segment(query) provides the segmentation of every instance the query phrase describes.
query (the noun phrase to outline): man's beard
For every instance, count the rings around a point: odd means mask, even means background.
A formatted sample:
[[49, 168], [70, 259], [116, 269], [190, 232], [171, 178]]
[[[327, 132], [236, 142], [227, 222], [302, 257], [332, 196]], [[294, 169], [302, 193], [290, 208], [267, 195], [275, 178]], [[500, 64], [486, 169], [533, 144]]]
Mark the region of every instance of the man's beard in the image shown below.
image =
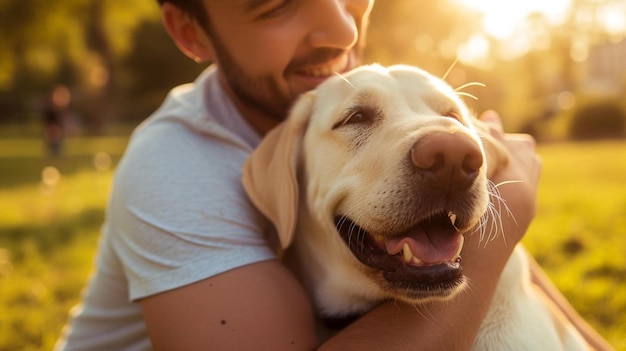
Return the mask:
[[[210, 35], [219, 66], [232, 92], [245, 104], [278, 121], [285, 119], [292, 104], [298, 96], [297, 92], [289, 91], [287, 96], [282, 94], [276, 82], [271, 76], [251, 77], [238, 65], [215, 31], [209, 30]], [[321, 48], [313, 51], [305, 57], [296, 58], [291, 61], [283, 73], [285, 77], [301, 68], [322, 64], [343, 54], [344, 50], [327, 48]]]
[[247, 75], [239, 65], [217, 37], [213, 35], [212, 40], [219, 67], [227, 83], [231, 90], [238, 98], [244, 104], [255, 109], [272, 118], [280, 121], [284, 120], [286, 116], [293, 99], [288, 98], [282, 94], [275, 81], [270, 76], [254, 77]]

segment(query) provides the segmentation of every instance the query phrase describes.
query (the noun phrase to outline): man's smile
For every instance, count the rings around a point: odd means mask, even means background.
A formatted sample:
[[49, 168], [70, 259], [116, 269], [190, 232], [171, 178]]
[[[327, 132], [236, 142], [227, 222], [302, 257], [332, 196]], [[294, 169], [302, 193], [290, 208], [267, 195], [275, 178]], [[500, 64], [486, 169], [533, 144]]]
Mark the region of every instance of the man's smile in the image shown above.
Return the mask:
[[323, 65], [319, 65], [298, 70], [295, 72], [298, 74], [315, 77], [328, 77], [335, 73], [335, 72], [340, 73], [345, 71], [348, 69], [348, 65], [350, 61], [348, 53], [342, 55], [336, 59]]

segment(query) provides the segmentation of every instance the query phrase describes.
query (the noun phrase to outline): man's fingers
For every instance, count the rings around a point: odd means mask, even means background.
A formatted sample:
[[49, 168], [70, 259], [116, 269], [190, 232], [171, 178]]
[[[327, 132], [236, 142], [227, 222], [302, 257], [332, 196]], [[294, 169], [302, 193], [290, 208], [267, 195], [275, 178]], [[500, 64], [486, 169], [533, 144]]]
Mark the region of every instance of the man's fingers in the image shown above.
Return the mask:
[[491, 134], [495, 137], [500, 136], [503, 132], [503, 128], [501, 120], [498, 113], [493, 110], [487, 110], [480, 115], [479, 119], [488, 125], [490, 129]]
[[506, 133], [504, 137], [507, 142], [518, 143], [522, 143], [527, 145], [533, 149], [535, 149], [536, 145], [536, 141], [535, 141], [534, 137], [528, 134], [520, 133]]
[[536, 151], [536, 141], [531, 135], [519, 133], [504, 133], [502, 123], [499, 114], [495, 111], [491, 110], [487, 110], [480, 115], [479, 120], [485, 124], [489, 128], [489, 132], [492, 137], [505, 146], [509, 153], [510, 159], [514, 167], [509, 167], [509, 171], [517, 171], [522, 179], [527, 178], [526, 180], [533, 184], [537, 184], [541, 168], [541, 160]]

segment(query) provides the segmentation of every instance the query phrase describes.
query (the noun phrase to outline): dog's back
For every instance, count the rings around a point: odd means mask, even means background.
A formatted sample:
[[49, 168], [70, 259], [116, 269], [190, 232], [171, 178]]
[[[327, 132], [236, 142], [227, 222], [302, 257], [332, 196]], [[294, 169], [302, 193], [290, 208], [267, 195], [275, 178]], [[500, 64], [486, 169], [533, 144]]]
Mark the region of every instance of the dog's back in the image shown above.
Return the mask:
[[514, 251], [503, 272], [489, 310], [473, 346], [474, 351], [488, 351], [517, 350], [524, 351], [547, 350], [561, 350], [576, 351], [588, 350], [585, 340], [574, 327], [539, 289], [531, 282], [527, 254], [520, 244]]

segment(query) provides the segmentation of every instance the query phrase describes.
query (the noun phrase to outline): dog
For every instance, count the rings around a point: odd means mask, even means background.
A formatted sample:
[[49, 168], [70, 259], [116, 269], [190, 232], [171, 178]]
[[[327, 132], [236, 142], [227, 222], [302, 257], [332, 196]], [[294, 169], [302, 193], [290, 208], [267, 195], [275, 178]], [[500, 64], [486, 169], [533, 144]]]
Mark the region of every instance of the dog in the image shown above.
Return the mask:
[[[317, 313], [323, 318], [336, 318], [362, 314], [384, 300], [392, 299], [415, 305], [451, 298], [467, 287], [460, 256], [465, 236], [484, 226], [485, 217], [497, 209], [490, 201], [489, 177], [508, 162], [507, 152], [472, 115], [455, 90], [442, 80], [416, 67], [401, 65], [390, 66], [368, 65], [329, 79], [297, 100], [286, 120], [268, 134], [244, 165], [243, 184], [252, 202], [276, 227], [278, 249], [285, 250], [284, 259], [297, 275], [311, 296]], [[575, 328], [554, 310], [531, 285], [527, 257], [522, 247], [518, 246], [505, 267], [490, 309], [473, 346], [473, 350], [586, 350], [585, 341]]]

